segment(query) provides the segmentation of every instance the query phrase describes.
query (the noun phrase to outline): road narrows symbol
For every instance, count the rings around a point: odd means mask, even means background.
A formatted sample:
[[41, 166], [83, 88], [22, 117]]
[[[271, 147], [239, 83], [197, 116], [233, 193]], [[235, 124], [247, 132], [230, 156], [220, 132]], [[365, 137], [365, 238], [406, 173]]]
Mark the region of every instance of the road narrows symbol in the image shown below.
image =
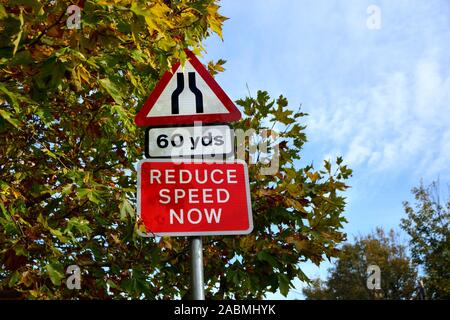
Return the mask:
[[200, 90], [196, 87], [195, 72], [189, 72], [188, 75], [189, 82], [189, 86], [190, 90], [194, 93], [196, 102], [196, 113], [203, 113], [203, 96]]
[[240, 112], [233, 102], [226, 94], [205, 67], [191, 51], [186, 50], [187, 59], [183, 67], [180, 62], [175, 63], [170, 70], [165, 73], [143, 105], [135, 119], [136, 124], [140, 127], [191, 124], [195, 122], [210, 123], [224, 123], [236, 121], [242, 118]]
[[[171, 96], [171, 114], [180, 114], [179, 99], [180, 95], [184, 89], [184, 74], [179, 72], [177, 75], [177, 87], [173, 92]], [[188, 80], [189, 88], [195, 96], [196, 109], [196, 113], [204, 113], [203, 102], [203, 96], [201, 91], [197, 88], [196, 83], [195, 72], [188, 72]]]
[[171, 113], [174, 114], [179, 114], [179, 96], [184, 89], [184, 77], [183, 73], [177, 73], [177, 87], [172, 94], [171, 99]]

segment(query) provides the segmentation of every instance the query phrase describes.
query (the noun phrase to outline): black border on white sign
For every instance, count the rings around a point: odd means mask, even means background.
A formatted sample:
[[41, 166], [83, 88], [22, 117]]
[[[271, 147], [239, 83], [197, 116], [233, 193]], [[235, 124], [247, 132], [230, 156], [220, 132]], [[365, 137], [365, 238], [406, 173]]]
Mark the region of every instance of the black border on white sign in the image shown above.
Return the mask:
[[235, 138], [234, 131], [231, 125], [227, 123], [203, 123], [198, 127], [209, 126], [228, 126], [230, 129], [231, 151], [228, 153], [222, 153], [213, 155], [211, 154], [201, 154], [187, 155], [185, 156], [181, 155], [176, 157], [168, 156], [151, 156], [148, 149], [149, 143], [149, 134], [150, 130], [158, 128], [167, 128], [190, 127], [196, 127], [192, 124], [174, 125], [166, 125], [147, 127], [145, 130], [145, 138], [144, 145], [145, 143], [145, 148], [144, 152], [147, 159], [201, 159], [201, 157], [205, 159], [215, 159], [220, 160], [219, 157], [230, 157], [234, 155], [235, 151]]

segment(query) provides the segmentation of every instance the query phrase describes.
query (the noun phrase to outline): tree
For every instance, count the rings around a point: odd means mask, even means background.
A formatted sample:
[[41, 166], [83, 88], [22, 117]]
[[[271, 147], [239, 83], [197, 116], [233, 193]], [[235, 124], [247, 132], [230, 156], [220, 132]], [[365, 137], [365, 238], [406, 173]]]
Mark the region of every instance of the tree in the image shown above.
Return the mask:
[[[144, 130], [138, 129], [132, 120], [163, 73], [177, 60], [186, 61], [184, 49], [189, 47], [196, 54], [203, 52], [202, 41], [213, 32], [221, 36], [223, 17], [215, 0], [145, 1], [117, 0], [77, 1], [82, 10], [81, 29], [67, 29], [66, 1], [9, 0], [0, 2], [0, 136], [0, 291], [24, 298], [42, 299], [81, 298], [129, 298], [164, 299], [189, 296], [189, 238], [140, 238], [135, 231], [143, 226], [135, 219], [136, 161], [143, 156]], [[250, 166], [251, 192], [255, 228], [252, 234], [244, 236], [205, 237], [204, 249], [206, 293], [209, 298], [236, 298], [261, 297], [268, 291], [280, 290], [286, 296], [295, 277], [306, 278], [298, 263], [310, 260], [318, 264], [326, 257], [334, 257], [338, 252], [336, 246], [346, 238], [342, 229], [345, 200], [341, 192], [347, 188], [345, 181], [352, 173], [339, 157], [334, 165], [328, 160], [320, 171], [310, 165], [303, 167], [294, 164], [306, 139], [302, 122], [305, 113], [291, 111], [284, 96], [272, 101], [266, 92], [260, 91], [256, 96], [238, 100], [245, 118], [235, 124], [236, 129], [255, 130], [245, 150], [246, 157], [272, 158], [277, 147], [280, 151], [279, 170], [273, 175], [262, 175], [261, 171], [266, 165], [260, 161]], [[81, 290], [70, 290], [64, 285], [65, 271], [70, 264], [81, 267]], [[282, 133], [276, 140], [260, 132], [268, 124], [282, 128]], [[260, 140], [268, 141], [272, 147], [265, 153], [253, 153], [253, 143]], [[222, 71], [223, 60], [207, 64], [212, 74]]]
[[450, 196], [445, 204], [441, 204], [440, 195], [441, 191], [438, 182], [434, 182], [427, 187], [422, 184], [412, 190], [416, 201], [415, 207], [408, 202], [404, 202], [404, 207], [407, 217], [401, 220], [401, 228], [406, 231], [410, 237], [410, 244], [413, 261], [423, 267], [426, 298], [433, 299], [450, 299], [450, 230], [449, 226], [450, 210]]
[[[392, 229], [387, 236], [381, 228], [377, 228], [376, 232], [363, 237], [355, 238], [354, 244], [345, 244], [337, 261], [329, 271], [329, 276], [325, 282], [318, 279], [313, 280], [310, 286], [302, 290], [307, 299], [374, 299], [412, 299], [415, 295], [417, 274], [416, 269], [407, 255], [405, 246], [400, 243]], [[381, 289], [368, 289], [367, 280], [370, 275], [367, 271], [370, 265], [377, 265], [381, 270], [380, 279]]]

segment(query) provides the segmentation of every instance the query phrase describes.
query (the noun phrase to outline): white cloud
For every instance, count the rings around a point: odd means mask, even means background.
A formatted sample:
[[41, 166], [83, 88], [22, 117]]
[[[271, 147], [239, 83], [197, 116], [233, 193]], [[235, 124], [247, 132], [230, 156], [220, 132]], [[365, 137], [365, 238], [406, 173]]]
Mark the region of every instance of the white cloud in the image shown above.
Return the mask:
[[331, 102], [320, 106], [309, 119], [309, 131], [316, 141], [324, 143], [326, 148], [332, 148], [335, 154], [343, 154], [348, 162], [354, 166], [364, 165], [374, 170], [409, 170], [421, 176], [450, 175], [450, 75], [444, 73], [433, 54], [428, 54], [416, 63], [415, 67], [409, 72], [396, 72], [384, 75], [377, 85], [368, 88], [358, 87], [363, 93], [357, 96], [346, 96], [346, 91], [334, 96]]

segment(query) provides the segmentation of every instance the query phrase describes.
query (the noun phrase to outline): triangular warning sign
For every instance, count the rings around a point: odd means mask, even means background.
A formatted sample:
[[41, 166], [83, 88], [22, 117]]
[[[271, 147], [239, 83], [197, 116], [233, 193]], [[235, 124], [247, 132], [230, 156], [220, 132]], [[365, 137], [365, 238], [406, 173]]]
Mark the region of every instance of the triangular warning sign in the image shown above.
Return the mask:
[[175, 64], [171, 70], [165, 73], [136, 116], [135, 121], [138, 126], [152, 126], [186, 124], [190, 124], [196, 121], [201, 121], [205, 123], [224, 122], [230, 122], [239, 120], [241, 116], [240, 112], [235, 105], [218, 84], [203, 65], [191, 51], [185, 50], [188, 57], [183, 69], [180, 63]]

